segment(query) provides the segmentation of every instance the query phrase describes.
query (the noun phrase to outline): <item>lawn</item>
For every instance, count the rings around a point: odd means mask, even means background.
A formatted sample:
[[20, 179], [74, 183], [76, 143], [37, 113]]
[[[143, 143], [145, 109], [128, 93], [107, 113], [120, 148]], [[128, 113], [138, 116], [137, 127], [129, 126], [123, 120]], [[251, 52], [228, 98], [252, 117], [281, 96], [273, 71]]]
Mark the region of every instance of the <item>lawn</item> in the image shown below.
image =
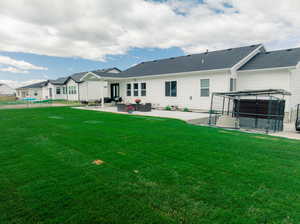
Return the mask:
[[[80, 223], [84, 224], [103, 223], [221, 223], [239, 224], [274, 223], [283, 224], [300, 223], [300, 142], [291, 140], [190, 125], [178, 120], [159, 118], [131, 116], [65, 108], [47, 108], [12, 110], [0, 110], [0, 224], [22, 223], [57, 224]], [[99, 165], [92, 162], [100, 159]]]

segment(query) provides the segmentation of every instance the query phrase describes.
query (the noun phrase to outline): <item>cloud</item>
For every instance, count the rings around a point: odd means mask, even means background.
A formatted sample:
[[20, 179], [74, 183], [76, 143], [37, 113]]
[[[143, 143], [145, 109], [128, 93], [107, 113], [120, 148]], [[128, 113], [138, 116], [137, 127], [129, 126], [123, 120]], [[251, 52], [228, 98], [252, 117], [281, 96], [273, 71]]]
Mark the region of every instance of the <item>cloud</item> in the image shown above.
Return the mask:
[[0, 68], [0, 71], [4, 72], [21, 73], [29, 73], [28, 70], [48, 70], [48, 68], [44, 67], [37, 66], [30, 63], [26, 62], [22, 60], [16, 60], [12, 58], [5, 56], [1, 56], [0, 54], [0, 65], [10, 66], [8, 67]]
[[6, 67], [4, 68], [0, 68], [0, 71], [3, 72], [20, 73], [30, 73], [27, 71], [22, 70], [12, 67]]
[[77, 57], [96, 60], [104, 60], [109, 55], [125, 54], [128, 50], [134, 47], [141, 48], [161, 48], [178, 47], [190, 54], [208, 49], [212, 50], [227, 47], [231, 47], [263, 42], [272, 48], [299, 46], [300, 26], [300, 17], [298, 16], [300, 8], [300, 1], [294, 0], [277, 1], [271, 0], [253, 0], [249, 1], [237, 0], [204, 0], [201, 5], [198, 0], [167, 0], [159, 2], [147, 0], [112, 0], [108, 1], [90, 0], [72, 0], [72, 4], [68, 4], [64, 1], [58, 0], [47, 1], [29, 0], [0, 0], [0, 20], [3, 25], [0, 30], [0, 50], [22, 52], [65, 57]]
[[0, 80], [0, 83], [4, 83], [8, 85], [13, 88], [17, 88], [19, 87], [28, 85], [44, 81], [46, 80], [35, 79], [31, 79], [33, 80], [23, 81], [7, 80]]

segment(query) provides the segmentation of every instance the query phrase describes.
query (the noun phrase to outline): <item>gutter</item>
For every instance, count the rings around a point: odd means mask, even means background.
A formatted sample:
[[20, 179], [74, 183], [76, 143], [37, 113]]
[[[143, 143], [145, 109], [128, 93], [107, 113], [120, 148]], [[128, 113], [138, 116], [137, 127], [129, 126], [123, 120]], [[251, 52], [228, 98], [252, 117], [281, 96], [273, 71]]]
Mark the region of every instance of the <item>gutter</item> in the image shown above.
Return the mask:
[[249, 72], [262, 71], [268, 71], [277, 70], [292, 69], [296, 69], [296, 66], [288, 66], [286, 67], [281, 67], [269, 68], [255, 69], [243, 70], [239, 70], [236, 72], [241, 73]]
[[190, 75], [202, 73], [223, 72], [221, 71], [230, 71], [231, 68], [226, 68], [224, 69], [216, 69], [210, 70], [196, 71], [186, 72], [174, 73], [160, 74], [154, 75], [138, 76], [124, 77], [109, 77], [101, 76], [100, 78], [108, 80], [124, 80], [141, 79], [161, 77], [175, 76], [186, 75]]

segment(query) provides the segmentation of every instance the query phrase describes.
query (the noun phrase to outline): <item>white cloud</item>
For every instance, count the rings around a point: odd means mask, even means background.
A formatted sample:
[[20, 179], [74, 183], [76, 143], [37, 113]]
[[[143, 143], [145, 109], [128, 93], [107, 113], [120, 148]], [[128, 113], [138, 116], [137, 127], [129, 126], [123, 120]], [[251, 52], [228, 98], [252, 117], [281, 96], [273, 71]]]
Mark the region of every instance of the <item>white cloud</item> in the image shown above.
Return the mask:
[[44, 81], [46, 80], [32, 79], [34, 80], [23, 81], [7, 80], [0, 80], [0, 83], [4, 83], [8, 85], [13, 88], [17, 88], [19, 87], [28, 85]]
[[298, 46], [300, 42], [295, 37], [300, 37], [300, 17], [298, 16], [300, 8], [300, 0], [294, 0], [277, 1], [271, 0], [253, 0], [249, 1], [241, 0], [205, 0], [203, 5], [194, 0], [169, 0], [161, 3], [141, 0], [84, 0], [72, 0], [72, 4], [59, 0], [46, 1], [30, 0], [0, 0], [0, 20], [3, 25], [0, 30], [0, 50], [7, 51], [16, 51], [55, 56], [79, 57], [88, 59], [103, 60], [108, 54], [125, 54], [131, 47], [150, 48], [165, 48], [177, 46], [189, 53], [198, 52], [203, 50], [237, 46], [255, 43], [265, 43], [272, 48]]
[[30, 73], [27, 71], [21, 70], [14, 67], [6, 67], [4, 68], [0, 68], [0, 71], [3, 72], [20, 73]]
[[[34, 65], [28, 62], [26, 62], [22, 60], [16, 60], [12, 58], [5, 56], [1, 56], [0, 54], [0, 71], [4, 72], [19, 73], [29, 73], [28, 69], [29, 70], [48, 70], [48, 68]], [[3, 65], [9, 67], [2, 67]]]

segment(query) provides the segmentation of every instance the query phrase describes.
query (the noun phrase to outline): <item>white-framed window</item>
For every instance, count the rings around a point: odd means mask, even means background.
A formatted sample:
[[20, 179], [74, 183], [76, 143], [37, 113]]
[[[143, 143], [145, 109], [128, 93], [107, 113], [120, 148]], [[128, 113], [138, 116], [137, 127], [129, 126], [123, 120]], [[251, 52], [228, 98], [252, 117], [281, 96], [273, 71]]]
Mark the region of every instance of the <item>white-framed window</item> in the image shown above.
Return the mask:
[[230, 91], [236, 91], [236, 83], [237, 79], [235, 78], [230, 78]]
[[138, 96], [139, 94], [138, 95], [139, 90], [138, 86], [139, 88], [139, 84], [138, 83], [134, 83], [133, 85], [134, 89], [133, 87], [134, 95], [134, 96]]
[[176, 97], [177, 95], [177, 81], [166, 81], [165, 84], [165, 96], [170, 97]]
[[59, 95], [61, 94], [61, 88], [60, 87], [56, 87], [56, 94]]
[[141, 96], [146, 96], [146, 83], [141, 83]]
[[76, 86], [70, 86], [68, 88], [69, 90], [69, 94], [73, 95], [77, 93], [77, 91]]
[[67, 88], [65, 87], [63, 87], [63, 94], [67, 94]]
[[203, 97], [209, 97], [210, 95], [210, 80], [208, 79], [201, 79], [200, 82], [200, 96]]
[[131, 96], [131, 85], [132, 87], [131, 83], [127, 83], [127, 96]]
[[75, 85], [74, 88], [74, 94], [77, 94], [77, 89]]

